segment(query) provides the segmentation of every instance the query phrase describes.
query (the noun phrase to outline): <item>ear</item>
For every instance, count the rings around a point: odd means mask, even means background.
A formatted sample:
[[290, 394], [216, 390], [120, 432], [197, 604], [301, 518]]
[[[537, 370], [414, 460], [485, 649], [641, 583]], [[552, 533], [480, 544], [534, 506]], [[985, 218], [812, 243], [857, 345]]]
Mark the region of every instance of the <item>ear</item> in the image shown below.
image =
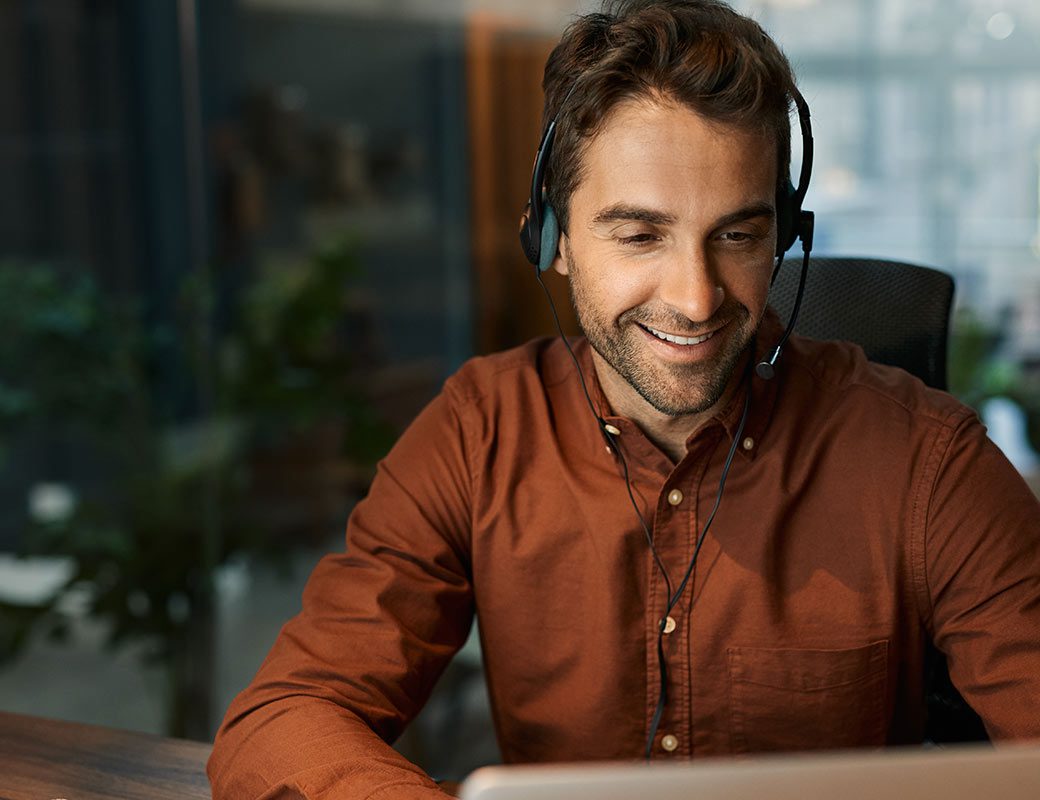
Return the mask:
[[560, 275], [565, 277], [569, 275], [568, 257], [566, 251], [569, 247], [569, 239], [567, 235], [561, 233], [557, 255], [551, 264], [551, 268]]

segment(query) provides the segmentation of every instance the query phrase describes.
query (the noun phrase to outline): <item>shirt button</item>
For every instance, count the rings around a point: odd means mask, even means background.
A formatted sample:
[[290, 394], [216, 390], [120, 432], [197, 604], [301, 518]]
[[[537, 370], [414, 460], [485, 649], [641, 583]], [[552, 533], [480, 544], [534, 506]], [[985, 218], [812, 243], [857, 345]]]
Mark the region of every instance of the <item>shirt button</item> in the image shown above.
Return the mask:
[[754, 439], [752, 437], [748, 437], [743, 440], [742, 445], [745, 450], [750, 450], [754, 447], [755, 443]]
[[669, 734], [662, 736], [661, 745], [664, 750], [668, 752], [674, 752], [678, 747], [679, 743], [677, 738], [674, 735]]
[[674, 489], [669, 492], [667, 498], [669, 503], [673, 506], [677, 506], [682, 502], [683, 498], [683, 493], [678, 489]]
[[675, 630], [677, 626], [676, 620], [670, 616], [668, 616], [665, 621], [665, 624], [663, 630], [663, 634], [669, 634]]
[[612, 435], [617, 436], [621, 435], [621, 430], [615, 426], [611, 424], [605, 424], [604, 427], [605, 430]]

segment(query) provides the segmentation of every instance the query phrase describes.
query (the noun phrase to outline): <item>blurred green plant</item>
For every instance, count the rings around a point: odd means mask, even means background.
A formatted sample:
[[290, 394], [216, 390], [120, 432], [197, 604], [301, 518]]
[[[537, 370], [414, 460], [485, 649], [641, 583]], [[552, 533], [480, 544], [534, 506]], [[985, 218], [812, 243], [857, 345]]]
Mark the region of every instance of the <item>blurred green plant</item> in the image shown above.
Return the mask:
[[394, 434], [379, 418], [365, 391], [361, 372], [373, 366], [371, 332], [366, 329], [364, 320], [343, 290], [359, 278], [359, 266], [351, 239], [338, 239], [315, 253], [307, 262], [290, 265], [272, 264], [265, 268], [263, 277], [246, 292], [235, 334], [223, 341], [220, 354], [223, 379], [222, 402], [226, 410], [248, 409], [254, 438], [273, 443], [334, 417], [343, 421], [351, 433], [343, 441], [351, 457], [370, 464], [383, 454]]
[[17, 432], [34, 423], [56, 424], [91, 433], [105, 429], [113, 408], [133, 408], [140, 398], [139, 343], [133, 310], [124, 304], [106, 302], [92, 278], [82, 273], [68, 278], [47, 265], [0, 262], [0, 297], [4, 297], [5, 309], [0, 318], [0, 467], [7, 461], [9, 443]]
[[985, 400], [1006, 390], [1009, 380], [1013, 380], [1013, 375], [1009, 373], [1008, 367], [995, 358], [1001, 339], [1000, 332], [987, 324], [968, 308], [958, 309], [952, 326], [949, 350], [949, 381], [950, 391], [968, 405], [978, 408]]
[[271, 266], [245, 293], [239, 311], [223, 336], [212, 336], [214, 299], [205, 281], [187, 280], [180, 298], [179, 342], [186, 362], [210, 393], [204, 415], [188, 420], [165, 418], [150, 376], [169, 336], [147, 335], [139, 308], [106, 296], [88, 276], [69, 277], [46, 265], [0, 264], [0, 289], [10, 310], [0, 322], [0, 450], [25, 427], [56, 422], [87, 435], [106, 474], [101, 493], [59, 485], [44, 488], [23, 538], [20, 556], [58, 556], [72, 563], [69, 576], [51, 596], [33, 605], [0, 601], [0, 662], [15, 657], [34, 634], [64, 639], [78, 601], [88, 615], [107, 624], [109, 646], [142, 641], [144, 659], [167, 670], [170, 684], [167, 700], [169, 734], [207, 739], [211, 734], [214, 631], [214, 569], [237, 556], [260, 556], [282, 564], [289, 541], [256, 508], [261, 493], [255, 465], [259, 455], [277, 460], [278, 447], [315, 429], [336, 431], [335, 454], [365, 475], [393, 440], [391, 428], [380, 421], [363, 388], [364, 347], [356, 339], [358, 315], [350, 300], [359, 269], [351, 241], [336, 241], [301, 263]]
[[1004, 336], [997, 327], [989, 325], [968, 308], [958, 310], [951, 329], [948, 365], [950, 391], [965, 403], [980, 411], [987, 400], [996, 397], [1005, 397], [1015, 402], [1026, 414], [1027, 434], [1034, 449], [1040, 452], [1040, 370], [1026, 371], [1021, 365], [1000, 356]]

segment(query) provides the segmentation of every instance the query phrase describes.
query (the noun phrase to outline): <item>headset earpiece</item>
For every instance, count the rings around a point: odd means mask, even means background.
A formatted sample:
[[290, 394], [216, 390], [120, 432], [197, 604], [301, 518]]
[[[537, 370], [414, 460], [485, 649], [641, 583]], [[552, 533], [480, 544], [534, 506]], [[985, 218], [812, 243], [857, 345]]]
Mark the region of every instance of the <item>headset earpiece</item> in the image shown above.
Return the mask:
[[796, 189], [788, 177], [784, 190], [777, 194], [777, 243], [776, 260], [770, 282], [771, 287], [783, 263], [783, 256], [799, 238], [802, 242], [802, 267], [793, 309], [787, 325], [781, 337], [769, 356], [757, 364], [755, 370], [759, 377], [766, 380], [772, 379], [776, 372], [775, 366], [788, 339], [792, 333], [798, 318], [807, 277], [814, 236], [814, 213], [801, 208], [809, 186], [813, 166], [814, 149], [809, 108], [801, 94], [795, 89], [792, 95], [798, 114], [803, 153], [798, 185]]
[[[530, 198], [521, 218], [520, 238], [523, 251], [528, 261], [542, 272], [546, 271], [555, 260], [558, 249], [560, 231], [557, 217], [546, 199], [545, 179], [555, 137], [557, 118], [553, 117], [547, 126], [537, 149], [532, 175]], [[565, 109], [579, 82], [575, 82], [564, 97], [560, 107]]]
[[529, 203], [520, 217], [520, 238], [522, 249], [526, 258], [543, 273], [550, 268], [557, 255], [559, 244], [559, 226], [557, 218], [551, 206], [547, 204], [542, 205], [542, 219], [540, 228], [537, 232]]
[[776, 254], [778, 258], [782, 257], [794, 244], [798, 236], [797, 222], [800, 216], [800, 199], [794, 186], [788, 178], [783, 189], [778, 190], [776, 198], [777, 232], [777, 247]]
[[542, 273], [549, 269], [556, 257], [559, 246], [559, 224], [553, 208], [546, 203], [543, 207], [543, 215], [539, 256], [537, 266]]
[[519, 231], [519, 236], [522, 249], [527, 260], [536, 265], [540, 263], [540, 247], [541, 235], [539, 231], [537, 238], [534, 234], [532, 219], [532, 208], [530, 203], [528, 203], [521, 215]]

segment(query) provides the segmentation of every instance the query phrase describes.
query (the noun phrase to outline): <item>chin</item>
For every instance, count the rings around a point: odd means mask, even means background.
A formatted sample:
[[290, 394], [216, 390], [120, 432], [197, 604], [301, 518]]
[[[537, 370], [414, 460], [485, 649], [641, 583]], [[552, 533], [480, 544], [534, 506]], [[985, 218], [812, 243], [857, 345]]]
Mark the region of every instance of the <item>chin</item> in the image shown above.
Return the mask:
[[710, 364], [688, 368], [663, 368], [650, 357], [633, 360], [626, 360], [611, 365], [647, 403], [660, 413], [673, 417], [704, 413], [718, 404], [725, 394], [741, 361], [742, 354], [747, 350], [754, 336], [752, 331], [738, 337], [732, 345]]
[[632, 384], [634, 388], [647, 403], [660, 413], [672, 417], [679, 417], [702, 413], [709, 410], [718, 403], [724, 393], [726, 382], [719, 388], [715, 386], [706, 387], [702, 386], [680, 394], [670, 393], [666, 395], [656, 391], [649, 387]]

